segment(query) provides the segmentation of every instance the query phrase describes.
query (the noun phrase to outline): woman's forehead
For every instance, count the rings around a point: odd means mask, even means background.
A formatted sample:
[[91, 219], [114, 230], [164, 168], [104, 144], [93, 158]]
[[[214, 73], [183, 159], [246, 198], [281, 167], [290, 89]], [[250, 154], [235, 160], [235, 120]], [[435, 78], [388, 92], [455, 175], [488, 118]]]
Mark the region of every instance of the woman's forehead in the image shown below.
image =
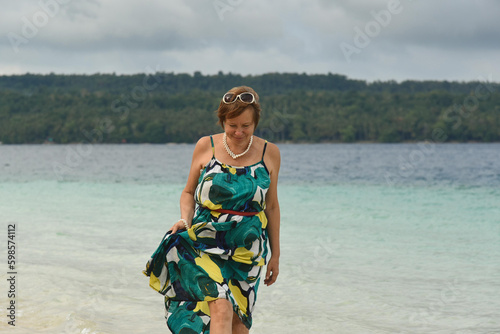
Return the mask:
[[249, 122], [253, 122], [253, 110], [251, 107], [247, 107], [243, 112], [242, 114], [233, 118], [227, 118], [227, 122], [235, 123], [238, 122], [242, 122], [244, 123]]

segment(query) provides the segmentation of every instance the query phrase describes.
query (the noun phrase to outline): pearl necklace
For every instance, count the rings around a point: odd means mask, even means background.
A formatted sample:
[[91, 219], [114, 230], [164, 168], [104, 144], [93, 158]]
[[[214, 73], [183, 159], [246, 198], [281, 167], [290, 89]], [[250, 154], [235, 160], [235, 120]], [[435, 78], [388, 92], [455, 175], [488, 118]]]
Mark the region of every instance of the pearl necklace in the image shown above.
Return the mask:
[[230, 149], [227, 143], [227, 138], [226, 133], [224, 133], [223, 138], [223, 143], [225, 148], [227, 152], [233, 159], [237, 159], [237, 158], [242, 156], [248, 152], [252, 144], [253, 140], [253, 135], [251, 136], [250, 141], [246, 150], [243, 152], [239, 154], [234, 154]]

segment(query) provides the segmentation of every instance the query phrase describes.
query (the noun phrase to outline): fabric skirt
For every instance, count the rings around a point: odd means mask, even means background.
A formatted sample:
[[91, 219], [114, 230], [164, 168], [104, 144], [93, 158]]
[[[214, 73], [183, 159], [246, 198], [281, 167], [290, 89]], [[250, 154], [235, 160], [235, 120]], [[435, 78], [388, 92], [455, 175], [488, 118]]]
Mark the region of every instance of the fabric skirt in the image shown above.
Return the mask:
[[233, 304], [233, 309], [246, 327], [250, 329], [252, 322], [252, 314], [255, 304], [262, 269], [266, 262], [267, 250], [267, 220], [264, 212], [248, 217], [216, 213], [206, 210], [199, 210], [190, 229], [176, 234], [167, 233], [147, 263], [144, 274], [150, 277], [150, 286], [165, 296], [165, 303], [167, 324], [172, 333], [209, 333], [210, 317], [208, 302], [221, 298], [229, 300]]

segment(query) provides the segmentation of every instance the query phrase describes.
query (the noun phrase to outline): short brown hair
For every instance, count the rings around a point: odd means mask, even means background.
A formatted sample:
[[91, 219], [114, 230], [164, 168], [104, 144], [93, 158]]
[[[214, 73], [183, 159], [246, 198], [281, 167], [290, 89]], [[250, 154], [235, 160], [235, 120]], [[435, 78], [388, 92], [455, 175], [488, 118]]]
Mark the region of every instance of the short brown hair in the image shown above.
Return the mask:
[[260, 119], [260, 115], [261, 107], [259, 103], [259, 97], [257, 93], [250, 87], [246, 86], [240, 86], [232, 88], [227, 92], [235, 93], [233, 94], [238, 95], [245, 92], [249, 92], [253, 94], [255, 98], [255, 102], [250, 104], [244, 103], [238, 99], [233, 103], [227, 104], [222, 101], [222, 98], [218, 109], [216, 110], [219, 121], [216, 123], [223, 127], [223, 123], [228, 119], [237, 117], [242, 114], [247, 107], [252, 107], [253, 109], [254, 115], [253, 119], [255, 128], [256, 128]]

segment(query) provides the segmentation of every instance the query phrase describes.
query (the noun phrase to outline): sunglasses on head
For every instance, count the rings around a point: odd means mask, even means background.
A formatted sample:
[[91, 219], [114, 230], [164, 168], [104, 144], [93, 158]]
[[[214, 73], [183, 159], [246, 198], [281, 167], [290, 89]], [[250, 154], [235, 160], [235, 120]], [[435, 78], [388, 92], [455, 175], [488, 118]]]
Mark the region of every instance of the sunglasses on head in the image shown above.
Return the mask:
[[229, 104], [234, 103], [238, 98], [241, 102], [245, 103], [250, 104], [255, 102], [256, 100], [253, 94], [249, 92], [245, 92], [238, 95], [236, 95], [233, 93], [227, 92], [223, 97], [222, 101], [227, 104]]

